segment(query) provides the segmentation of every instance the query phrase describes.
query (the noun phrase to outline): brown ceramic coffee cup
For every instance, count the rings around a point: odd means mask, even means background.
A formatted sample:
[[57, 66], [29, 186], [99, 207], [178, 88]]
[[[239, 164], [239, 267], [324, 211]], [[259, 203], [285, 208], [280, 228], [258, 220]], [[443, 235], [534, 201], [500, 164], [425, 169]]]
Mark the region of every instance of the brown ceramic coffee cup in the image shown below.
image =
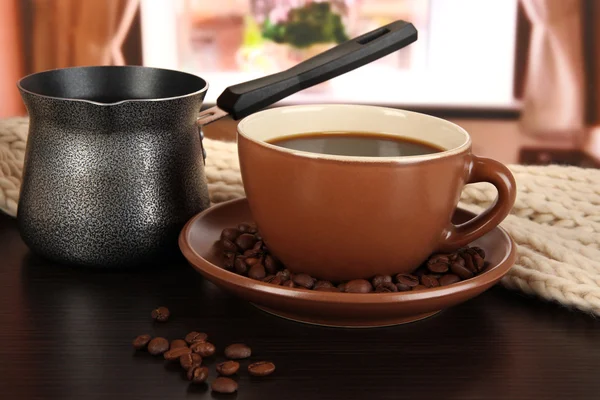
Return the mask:
[[[466, 245], [490, 231], [505, 218], [513, 206], [516, 195], [515, 181], [507, 167], [496, 161], [471, 154], [471, 138], [464, 129], [448, 121], [423, 114], [382, 107], [351, 105], [306, 105], [274, 108], [256, 113], [242, 120], [238, 126], [238, 147], [241, 173], [251, 212], [269, 249], [293, 272], [303, 272], [322, 279], [341, 280], [371, 277], [378, 274], [411, 273], [433, 252], [453, 250]], [[267, 143], [279, 137], [319, 132], [369, 132], [415, 139], [431, 144], [444, 150], [433, 154], [397, 157], [366, 157], [329, 155], [293, 150]], [[491, 207], [470, 221], [457, 226], [450, 222], [465, 184], [488, 181], [498, 189], [498, 197]]]

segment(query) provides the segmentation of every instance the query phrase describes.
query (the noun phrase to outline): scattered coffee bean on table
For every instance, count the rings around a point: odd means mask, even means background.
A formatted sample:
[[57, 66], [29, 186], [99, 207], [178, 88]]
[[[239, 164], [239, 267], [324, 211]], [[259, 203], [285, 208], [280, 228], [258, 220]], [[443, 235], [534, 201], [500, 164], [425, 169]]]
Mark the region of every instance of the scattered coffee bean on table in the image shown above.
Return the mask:
[[133, 346], [136, 350], [140, 350], [145, 349], [152, 338], [149, 334], [143, 334], [138, 336], [132, 341]]
[[195, 366], [200, 366], [202, 362], [202, 358], [199, 354], [195, 353], [187, 353], [189, 354], [185, 354], [181, 355], [179, 359], [181, 367], [187, 370]]
[[250, 364], [248, 367], [248, 371], [250, 375], [259, 377], [266, 376], [272, 374], [275, 370], [275, 364], [271, 362], [267, 361], [260, 361]]
[[170, 346], [170, 350], [183, 347], [188, 347], [188, 345], [185, 340], [181, 339], [174, 339], [176, 340], [172, 340]]
[[226, 376], [230, 376], [234, 374], [239, 370], [240, 364], [236, 361], [229, 360], [224, 362], [219, 363], [216, 367], [216, 371], [221, 375]]
[[187, 347], [180, 347], [168, 351], [164, 353], [164, 359], [168, 361], [172, 361], [177, 360], [183, 355], [192, 353], [191, 349]]
[[235, 343], [237, 344], [232, 344], [226, 347], [224, 351], [225, 356], [230, 359], [236, 360], [237, 359], [243, 359], [247, 358], [251, 356], [252, 352], [250, 347], [244, 344], [240, 343]]
[[185, 342], [186, 342], [191, 345], [192, 344], [196, 342], [203, 342], [207, 341], [208, 336], [206, 333], [200, 332], [192, 331], [185, 336]]
[[211, 390], [218, 393], [222, 393], [227, 394], [236, 392], [238, 388], [237, 382], [230, 378], [224, 377], [218, 377], [212, 382], [211, 386]]
[[197, 384], [202, 383], [206, 381], [209, 375], [209, 370], [207, 367], [198, 365], [194, 366], [188, 370], [187, 375], [188, 380], [195, 384]]
[[169, 341], [166, 339], [162, 337], [154, 337], [148, 344], [148, 351], [151, 355], [158, 356], [156, 355], [161, 355], [167, 351], [169, 350]]
[[190, 347], [191, 351], [198, 354], [203, 357], [208, 357], [213, 356], [216, 350], [215, 346], [211, 343], [209, 342], [194, 342]]
[[153, 319], [158, 322], [167, 322], [170, 316], [170, 312], [168, 308], [164, 307], [159, 307], [156, 309], [152, 310], [151, 315], [152, 319]]
[[224, 259], [224, 268], [258, 281], [289, 288], [298, 288], [326, 292], [359, 293], [391, 293], [430, 289], [454, 284], [473, 277], [484, 272], [488, 264], [485, 260], [485, 251], [478, 247], [464, 247], [452, 253], [444, 254], [433, 254], [411, 274], [398, 274], [394, 276], [384, 275], [377, 275], [369, 279], [358, 279], [346, 282], [336, 282], [322, 281], [303, 273], [292, 274], [275, 256], [270, 253], [255, 225], [247, 222], [234, 227], [224, 229], [221, 233], [220, 241]]

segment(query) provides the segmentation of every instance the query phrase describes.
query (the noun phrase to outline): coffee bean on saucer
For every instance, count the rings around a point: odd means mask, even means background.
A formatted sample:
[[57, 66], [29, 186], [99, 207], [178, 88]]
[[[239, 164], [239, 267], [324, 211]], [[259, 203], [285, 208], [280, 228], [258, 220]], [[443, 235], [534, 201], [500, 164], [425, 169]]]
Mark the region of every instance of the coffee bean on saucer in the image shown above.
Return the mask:
[[235, 343], [237, 344], [232, 344], [226, 347], [224, 352], [226, 358], [235, 360], [239, 359], [243, 359], [247, 358], [251, 356], [252, 352], [250, 347], [244, 344], [240, 343]]
[[252, 234], [248, 233], [244, 233], [238, 237], [235, 241], [235, 243], [242, 251], [246, 251], [247, 250], [252, 249], [257, 240], [256, 239]]
[[198, 342], [204, 342], [207, 340], [208, 336], [207, 334], [202, 332], [192, 331], [185, 336], [185, 342], [186, 342], [191, 345], [192, 344]]
[[271, 274], [276, 274], [280, 266], [278, 262], [273, 256], [269, 255], [267, 255], [264, 260], [264, 265], [266, 270]]
[[427, 289], [427, 287], [423, 285], [420, 284], [411, 288], [413, 289], [411, 290], [415, 291]]
[[148, 351], [151, 355], [158, 356], [156, 355], [161, 355], [167, 351], [169, 350], [169, 341], [166, 339], [162, 337], [154, 337], [148, 344]]
[[439, 280], [439, 282], [441, 286], [445, 286], [453, 284], [458, 282], [461, 280], [459, 276], [449, 273], [451, 274], [446, 274], [442, 276]]
[[392, 282], [392, 277], [388, 275], [376, 275], [376, 276], [372, 278], [372, 284], [375, 288], [379, 286], [384, 283], [387, 283]]
[[250, 232], [248, 231], [251, 229], [251, 225], [247, 223], [242, 223], [237, 226], [237, 230], [242, 233]]
[[398, 290], [397, 286], [394, 283], [390, 282], [383, 282], [375, 288], [375, 292], [380, 293], [393, 292], [397, 292]]
[[212, 382], [211, 386], [211, 390], [215, 392], [220, 393], [227, 394], [236, 392], [238, 388], [237, 382], [232, 379], [225, 377], [218, 377]]
[[281, 278], [279, 276], [275, 275], [267, 275], [263, 280], [263, 282], [270, 283], [276, 285], [280, 285], [282, 282]]
[[250, 249], [243, 252], [244, 259], [245, 258], [260, 257], [261, 255], [260, 251], [254, 250], [256, 249]]
[[241, 232], [234, 228], [226, 228], [221, 232], [221, 236], [220, 239], [223, 240], [235, 241], [237, 238], [241, 233]]
[[430, 272], [438, 274], [442, 274], [447, 272], [449, 268], [450, 261], [447, 255], [439, 254], [440, 255], [435, 255], [429, 258], [427, 262], [427, 268]]
[[345, 293], [367, 293], [372, 292], [373, 288], [371, 284], [368, 280], [362, 279], [356, 279], [350, 281], [346, 283], [345, 288]]
[[165, 360], [170, 361], [178, 360], [181, 356], [187, 354], [191, 354], [192, 352], [191, 348], [185, 347], [180, 347], [178, 348], [172, 349], [168, 351], [163, 354]]
[[249, 257], [244, 260], [244, 261], [248, 266], [252, 266], [256, 264], [260, 263], [260, 258], [253, 257]]
[[245, 275], [248, 271], [248, 267], [243, 258], [239, 257], [237, 257], [234, 262], [234, 268], [235, 272], [241, 275]]
[[187, 376], [188, 380], [192, 381], [192, 383], [197, 384], [202, 383], [206, 381], [209, 375], [209, 370], [206, 366], [196, 365], [188, 369]]
[[464, 261], [459, 261], [457, 260], [452, 262], [450, 269], [451, 270], [453, 274], [457, 275], [462, 279], [469, 279], [473, 277], [474, 276], [473, 272], [472, 272], [464, 266]]
[[265, 269], [263, 265], [259, 263], [260, 264], [253, 265], [248, 271], [248, 277], [252, 279], [258, 280], [262, 280], [266, 277], [266, 273]]
[[411, 290], [411, 286], [409, 286], [403, 283], [397, 283], [396, 286], [399, 292], [409, 291]]
[[486, 255], [484, 250], [482, 248], [474, 246], [475, 247], [471, 247], [472, 250], [478, 253], [481, 258], [484, 259], [485, 259]]
[[225, 269], [230, 270], [233, 268], [236, 257], [236, 254], [234, 253], [229, 252], [224, 254], [224, 262], [223, 264]]
[[248, 366], [248, 371], [250, 375], [260, 377], [266, 376], [272, 374], [275, 370], [275, 364], [271, 362], [267, 361], [260, 361], [253, 363]]
[[132, 341], [133, 346], [136, 350], [140, 350], [145, 349], [152, 338], [149, 334], [143, 334], [138, 336]]
[[188, 354], [184, 354], [179, 358], [180, 364], [185, 370], [189, 370], [191, 368], [195, 366], [200, 366], [202, 362], [202, 358], [199, 354], [195, 353], [190, 353]]
[[211, 343], [209, 342], [194, 342], [190, 347], [191, 351], [198, 354], [203, 357], [208, 357], [213, 356], [216, 350], [215, 346]]
[[339, 284], [338, 285], [337, 287], [340, 292], [345, 292], [346, 287], [346, 283], [344, 282], [343, 282]]
[[216, 367], [216, 371], [221, 375], [226, 376], [230, 376], [235, 374], [239, 370], [240, 364], [236, 361], [229, 360], [224, 362], [219, 363]]
[[317, 281], [316, 281], [313, 287], [314, 290], [318, 290], [320, 288], [332, 288], [335, 286], [329, 281], [319, 280]]
[[292, 280], [291, 279], [282, 283], [281, 286], [292, 288], [295, 288], [296, 286]]
[[291, 279], [291, 273], [288, 269], [284, 269], [284, 270], [279, 271], [275, 274], [278, 276], [282, 279], [283, 283], [284, 282]]
[[438, 280], [434, 277], [430, 275], [423, 275], [420, 279], [421, 284], [427, 288], [430, 288], [437, 287], [440, 285]]
[[152, 319], [159, 322], [167, 322], [170, 316], [170, 312], [168, 308], [164, 307], [161, 306], [156, 309], [152, 310], [151, 315]]
[[232, 241], [228, 239], [225, 239], [221, 241], [221, 244], [225, 252], [230, 252], [234, 253], [238, 251], [239, 250], [236, 244]]
[[410, 287], [414, 287], [418, 285], [419, 283], [419, 278], [413, 275], [407, 274], [397, 274], [395, 278], [396, 278], [396, 282]]
[[314, 285], [315, 280], [309, 275], [307, 274], [301, 273], [299, 274], [294, 274], [292, 278], [293, 281], [295, 285], [308, 289], [312, 289]]
[[337, 287], [333, 286], [334, 287], [323, 287], [315, 288], [312, 290], [323, 292], [340, 292], [340, 291]]
[[176, 348], [187, 347], [188, 347], [188, 345], [185, 340], [180, 339], [176, 339], [172, 341], [171, 340], [170, 349], [171, 350]]
[[[259, 252], [263, 251], [264, 243], [262, 240], [258, 240], [257, 238], [257, 241], [253, 247], [252, 250]], [[255, 237], [256, 239], [256, 234]]]

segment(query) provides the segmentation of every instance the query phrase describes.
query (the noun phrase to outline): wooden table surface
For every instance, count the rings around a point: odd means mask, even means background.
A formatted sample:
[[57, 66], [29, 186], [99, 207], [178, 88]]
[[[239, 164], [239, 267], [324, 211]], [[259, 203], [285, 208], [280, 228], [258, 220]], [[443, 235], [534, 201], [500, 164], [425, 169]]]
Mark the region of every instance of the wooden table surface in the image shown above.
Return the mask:
[[[0, 215], [0, 399], [166, 399], [203, 398], [278, 399], [600, 399], [600, 322], [582, 313], [571, 311], [497, 287], [470, 301], [424, 321], [397, 327], [357, 330], [335, 329], [304, 325], [271, 316], [221, 291], [180, 261], [159, 269], [118, 272], [107, 272], [68, 268], [48, 262], [31, 254], [19, 237], [15, 219]], [[206, 386], [190, 386], [182, 375], [180, 367], [171, 365], [146, 353], [134, 353], [130, 341], [141, 332], [177, 338], [192, 330], [206, 331], [222, 355], [223, 346], [233, 342], [244, 342], [253, 347], [253, 360], [270, 359], [278, 365], [275, 374], [264, 379], [250, 379], [245, 371], [239, 374], [239, 392], [235, 395], [214, 396]], [[170, 308], [173, 316], [169, 322], [157, 325], [150, 319], [150, 311], [161, 304]], [[209, 361], [213, 378], [215, 361]]]

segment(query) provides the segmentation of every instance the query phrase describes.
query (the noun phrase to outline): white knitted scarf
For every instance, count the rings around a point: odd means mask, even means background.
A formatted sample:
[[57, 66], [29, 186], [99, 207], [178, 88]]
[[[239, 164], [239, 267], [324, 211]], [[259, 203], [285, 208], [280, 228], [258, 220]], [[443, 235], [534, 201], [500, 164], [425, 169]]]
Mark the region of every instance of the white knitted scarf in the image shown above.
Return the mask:
[[[600, 316], [600, 170], [561, 166], [530, 166], [510, 165], [518, 185], [518, 197], [512, 212], [502, 224], [519, 246], [517, 263], [502, 280], [503, 286]], [[28, 124], [28, 118], [18, 117], [0, 121], [0, 209], [12, 216], [16, 215]], [[216, 203], [244, 196], [235, 143], [205, 139], [204, 143], [207, 153], [206, 175], [212, 203]], [[462, 194], [460, 206], [479, 213], [495, 199], [495, 188], [488, 184], [475, 184], [467, 186]]]

